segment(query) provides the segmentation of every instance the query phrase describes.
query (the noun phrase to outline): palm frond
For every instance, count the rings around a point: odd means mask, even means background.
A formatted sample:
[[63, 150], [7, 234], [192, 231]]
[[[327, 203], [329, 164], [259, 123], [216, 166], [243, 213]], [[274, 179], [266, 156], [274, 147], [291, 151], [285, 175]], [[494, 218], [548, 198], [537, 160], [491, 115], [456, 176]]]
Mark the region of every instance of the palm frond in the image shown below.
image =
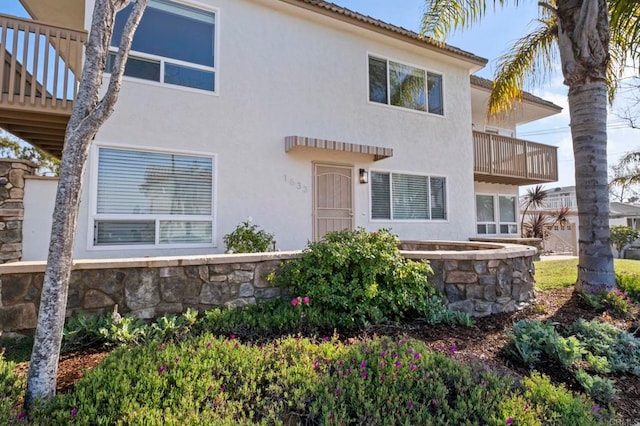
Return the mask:
[[610, 0], [609, 3], [611, 44], [616, 45], [630, 56], [632, 60], [636, 62], [640, 61], [640, 3], [636, 0]]
[[494, 79], [494, 86], [489, 101], [489, 114], [494, 115], [510, 111], [516, 101], [522, 98], [523, 87], [535, 84], [546, 80], [551, 73], [556, 62], [558, 49], [556, 48], [557, 38], [556, 16], [550, 16], [545, 20], [538, 20], [539, 26], [530, 34], [518, 40], [510, 50], [497, 59], [497, 67]]
[[482, 19], [486, 15], [488, 7], [492, 5], [493, 9], [511, 4], [517, 5], [523, 0], [426, 0], [421, 29], [422, 33], [440, 40], [444, 40], [447, 35], [457, 30], [462, 30], [467, 29]]

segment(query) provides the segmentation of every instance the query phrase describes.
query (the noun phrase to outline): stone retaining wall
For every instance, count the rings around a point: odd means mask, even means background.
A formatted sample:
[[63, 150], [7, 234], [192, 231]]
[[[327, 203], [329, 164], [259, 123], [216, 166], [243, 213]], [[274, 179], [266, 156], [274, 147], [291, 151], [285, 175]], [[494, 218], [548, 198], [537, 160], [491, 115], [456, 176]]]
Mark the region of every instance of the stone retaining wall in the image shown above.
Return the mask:
[[25, 160], [4, 159], [0, 159], [0, 264], [20, 261], [22, 257], [22, 227], [24, 215], [24, 206], [23, 202], [24, 194], [24, 178], [33, 174], [35, 170], [35, 165]]
[[[80, 312], [97, 313], [111, 312], [116, 303], [120, 313], [131, 313], [142, 318], [151, 318], [168, 313], [176, 313], [192, 308], [202, 311], [218, 306], [242, 306], [281, 296], [280, 289], [272, 287], [266, 279], [267, 275], [279, 269], [283, 261], [299, 257], [301, 251], [271, 253], [99, 260], [79, 260], [75, 262], [70, 282], [67, 316]], [[478, 316], [514, 310], [533, 298], [533, 265], [531, 261], [536, 249], [521, 246], [488, 244], [471, 251], [420, 251], [416, 249], [402, 252], [406, 258], [429, 260], [435, 273], [430, 281], [447, 296], [449, 307]], [[44, 262], [21, 262], [0, 265], [0, 331], [28, 331], [34, 329], [45, 267]], [[446, 243], [449, 248], [462, 243]]]

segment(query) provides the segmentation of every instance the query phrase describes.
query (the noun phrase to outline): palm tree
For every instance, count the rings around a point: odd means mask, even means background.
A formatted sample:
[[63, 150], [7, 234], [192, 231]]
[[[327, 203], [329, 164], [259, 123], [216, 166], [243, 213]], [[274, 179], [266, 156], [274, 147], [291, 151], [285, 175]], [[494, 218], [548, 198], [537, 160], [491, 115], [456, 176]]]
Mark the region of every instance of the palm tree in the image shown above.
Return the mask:
[[[579, 261], [576, 288], [584, 292], [594, 292], [615, 288], [615, 279], [610, 241], [607, 163], [607, 104], [616, 88], [616, 78], [628, 58], [640, 59], [640, 31], [637, 24], [640, 5], [636, 0], [612, 0], [609, 6], [606, 0], [531, 0], [539, 3], [538, 27], [525, 37], [521, 38], [506, 54], [499, 58], [488, 112], [495, 114], [507, 112], [522, 95], [524, 84], [543, 81], [552, 69], [558, 53], [565, 83], [569, 88], [568, 96], [574, 154], [577, 203], [579, 214]], [[453, 30], [466, 28], [481, 20], [492, 6], [502, 7], [511, 3], [517, 5], [525, 0], [427, 0], [423, 21], [423, 33], [442, 39]], [[608, 12], [614, 21], [622, 24], [610, 33]]]
[[548, 192], [544, 189], [542, 185], [538, 185], [533, 188], [529, 188], [526, 195], [524, 197], [522, 205], [523, 209], [521, 222], [520, 224], [521, 234], [524, 238], [525, 233], [524, 224], [524, 220], [528, 210], [531, 206], [532, 208], [537, 209], [544, 207], [544, 202], [548, 196]]

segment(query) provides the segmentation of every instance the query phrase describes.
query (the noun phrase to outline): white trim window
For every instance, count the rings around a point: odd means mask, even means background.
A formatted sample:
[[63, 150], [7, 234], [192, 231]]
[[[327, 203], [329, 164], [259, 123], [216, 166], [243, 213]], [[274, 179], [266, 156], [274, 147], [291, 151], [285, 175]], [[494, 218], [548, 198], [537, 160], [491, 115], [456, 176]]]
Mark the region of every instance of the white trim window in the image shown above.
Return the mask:
[[[199, 9], [167, 0], [150, 0], [134, 36], [130, 55], [126, 65], [124, 75], [129, 77], [171, 85], [212, 92], [216, 92], [216, 13]], [[113, 52], [116, 52], [126, 22], [134, 5], [130, 4], [117, 14], [111, 43]], [[115, 53], [111, 53], [108, 58], [106, 68], [108, 73], [112, 69]]]
[[477, 235], [513, 235], [518, 234], [517, 213], [517, 197], [512, 195], [476, 194], [476, 209], [477, 231]]
[[424, 69], [372, 56], [368, 56], [369, 100], [373, 102], [421, 111], [444, 116], [443, 95], [443, 79], [442, 75], [430, 72]]
[[98, 147], [98, 159], [93, 241], [95, 247], [112, 246], [181, 247], [212, 246], [214, 239], [214, 221], [213, 194], [214, 158], [210, 157], [103, 147]]
[[371, 219], [376, 220], [447, 220], [446, 195], [446, 178], [420, 175], [416, 175], [371, 171]]

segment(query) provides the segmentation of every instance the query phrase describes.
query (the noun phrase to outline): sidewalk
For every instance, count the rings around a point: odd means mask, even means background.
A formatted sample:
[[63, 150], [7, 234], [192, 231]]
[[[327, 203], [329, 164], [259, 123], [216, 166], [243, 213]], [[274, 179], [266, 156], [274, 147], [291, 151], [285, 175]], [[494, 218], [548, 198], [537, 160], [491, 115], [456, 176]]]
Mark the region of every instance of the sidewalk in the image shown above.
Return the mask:
[[577, 256], [569, 255], [557, 255], [553, 254], [551, 255], [540, 255], [540, 260], [543, 261], [556, 260], [577, 259]]

